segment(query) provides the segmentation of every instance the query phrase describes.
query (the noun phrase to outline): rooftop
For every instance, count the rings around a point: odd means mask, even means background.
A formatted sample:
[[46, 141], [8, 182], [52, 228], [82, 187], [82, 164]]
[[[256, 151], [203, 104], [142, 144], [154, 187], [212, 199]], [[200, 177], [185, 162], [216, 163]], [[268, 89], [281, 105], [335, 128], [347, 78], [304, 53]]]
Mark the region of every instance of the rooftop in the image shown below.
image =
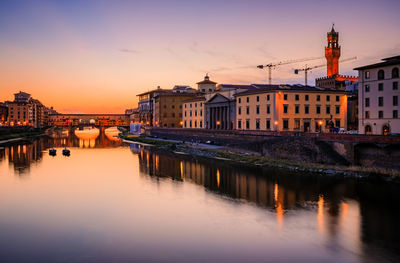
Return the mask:
[[372, 69], [380, 67], [390, 66], [395, 65], [399, 65], [400, 63], [400, 55], [396, 56], [395, 56], [387, 58], [382, 59], [383, 62], [372, 64], [355, 68], [353, 69], [355, 70], [359, 70]]
[[327, 92], [342, 93], [346, 93], [345, 91], [341, 90], [332, 89], [328, 89], [324, 88], [324, 89], [312, 86], [296, 85], [286, 85], [288, 84], [280, 85], [256, 84], [251, 84], [252, 88], [239, 93], [235, 94], [235, 96], [239, 96], [253, 94], [263, 93], [271, 91], [288, 91], [309, 92]]

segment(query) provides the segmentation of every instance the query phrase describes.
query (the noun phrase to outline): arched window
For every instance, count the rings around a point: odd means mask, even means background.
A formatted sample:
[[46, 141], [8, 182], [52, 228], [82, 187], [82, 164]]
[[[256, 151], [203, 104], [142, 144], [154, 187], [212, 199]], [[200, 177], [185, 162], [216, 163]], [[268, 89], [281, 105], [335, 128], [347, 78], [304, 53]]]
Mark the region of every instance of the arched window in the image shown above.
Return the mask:
[[366, 125], [365, 128], [365, 134], [367, 135], [371, 135], [372, 133], [372, 129], [370, 125]]
[[378, 80], [383, 80], [385, 77], [384, 71], [383, 70], [379, 70], [378, 73]]
[[392, 78], [399, 78], [399, 68], [396, 67], [392, 69]]
[[390, 133], [390, 126], [389, 124], [385, 124], [384, 126], [383, 124], [382, 131], [382, 135], [389, 135]]

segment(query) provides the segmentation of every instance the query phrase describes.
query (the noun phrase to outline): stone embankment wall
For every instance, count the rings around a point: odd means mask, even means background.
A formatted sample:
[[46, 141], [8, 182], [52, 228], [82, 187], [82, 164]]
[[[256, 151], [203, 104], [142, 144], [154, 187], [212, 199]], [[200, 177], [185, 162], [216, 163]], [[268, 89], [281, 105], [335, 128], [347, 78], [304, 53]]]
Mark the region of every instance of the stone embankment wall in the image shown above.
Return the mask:
[[211, 141], [216, 144], [223, 145], [234, 148], [257, 152], [264, 156], [279, 159], [285, 159], [303, 162], [309, 162], [340, 165], [359, 165], [372, 167], [400, 169], [400, 136], [376, 136], [354, 135], [329, 134], [309, 133], [283, 132], [249, 131], [227, 131], [215, 130], [193, 129], [151, 128], [146, 130], [145, 134], [149, 136], [156, 136], [160, 138], [199, 142]]

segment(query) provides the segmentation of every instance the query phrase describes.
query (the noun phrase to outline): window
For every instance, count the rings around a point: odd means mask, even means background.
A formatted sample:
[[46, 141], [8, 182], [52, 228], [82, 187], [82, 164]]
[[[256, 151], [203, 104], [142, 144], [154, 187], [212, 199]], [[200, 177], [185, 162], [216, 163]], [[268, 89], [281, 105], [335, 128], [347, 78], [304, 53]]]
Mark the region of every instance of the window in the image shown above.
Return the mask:
[[190, 128], [192, 128], [192, 120], [190, 120], [189, 125], [190, 123]]
[[288, 105], [286, 104], [284, 105], [283, 106], [283, 111], [285, 114], [288, 113]]
[[248, 118], [246, 121], [246, 129], [250, 129], [250, 121]]
[[199, 127], [202, 128], [202, 121], [200, 121], [200, 123]]
[[184, 122], [184, 126], [186, 129], [187, 126], [186, 119]]
[[260, 113], [260, 109], [259, 105], [256, 105], [256, 114], [259, 114]]
[[317, 95], [317, 101], [320, 101], [320, 95]]
[[335, 127], [340, 127], [340, 119], [335, 119]]
[[283, 129], [287, 130], [288, 128], [289, 130], [289, 120], [288, 119], [284, 119], [283, 122]]
[[369, 111], [365, 111], [365, 119], [369, 119], [370, 117], [370, 112]]
[[284, 100], [288, 100], [288, 95], [286, 94], [284, 94]]
[[256, 99], [257, 102], [259, 102], [259, 96], [257, 96]]
[[195, 116], [197, 116], [197, 110], [195, 110]]
[[298, 101], [299, 99], [299, 95], [297, 94], [295, 94], [295, 100]]
[[195, 103], [195, 107], [197, 107], [197, 103]]
[[393, 106], [398, 106], [398, 96], [393, 96]]
[[365, 71], [365, 74], [364, 72], [365, 79], [369, 79], [370, 77], [370, 72], [369, 71]]
[[197, 121], [195, 119], [194, 125], [196, 129], [197, 127]]
[[393, 68], [392, 71], [392, 78], [399, 78], [399, 68], [395, 67], [397, 68]]
[[295, 119], [294, 124], [294, 129], [299, 130], [300, 128], [300, 120], [299, 119]]
[[335, 112], [336, 114], [340, 114], [340, 106], [336, 105], [335, 108]]
[[267, 114], [270, 114], [270, 105], [267, 105]]
[[200, 102], [200, 108], [202, 106], [202, 102]]
[[330, 95], [327, 95], [326, 97], [326, 101], [330, 101]]
[[320, 114], [321, 112], [321, 107], [322, 106], [318, 105], [316, 107], [316, 114]]
[[305, 101], [309, 101], [309, 95], [305, 95]]
[[379, 70], [378, 73], [378, 80], [383, 80], [385, 78], [385, 74], [383, 70]]
[[269, 130], [270, 130], [270, 119], [267, 119], [266, 122], [266, 129]]
[[326, 114], [330, 114], [330, 105], [326, 105]]
[[190, 102], [190, 108], [192, 108], [192, 104]]
[[190, 109], [190, 116], [192, 116], [192, 111]]
[[305, 114], [309, 114], [309, 105], [305, 105]]
[[393, 110], [393, 118], [398, 118], [398, 110]]
[[171, 116], [174, 117], [175, 117], [175, 113], [172, 113]]
[[248, 115], [250, 113], [249, 106], [246, 106], [246, 114]]
[[260, 128], [260, 119], [256, 119], [256, 129], [259, 130]]
[[383, 107], [383, 97], [378, 97], [378, 105], [379, 107]]
[[238, 101], [238, 103], [241, 103], [241, 98], [239, 98]]
[[379, 83], [378, 86], [378, 91], [383, 91], [383, 83]]
[[239, 106], [238, 109], [238, 115], [241, 115], [241, 106]]
[[295, 113], [298, 114], [299, 114], [299, 110], [300, 106], [299, 105], [295, 105]]
[[202, 110], [200, 110], [200, 116], [204, 115], [202, 114]]
[[339, 102], [340, 101], [340, 97], [338, 96], [336, 96], [336, 101]]
[[268, 93], [267, 97], [267, 101], [271, 100], [270, 99], [270, 95]]
[[240, 119], [238, 121], [238, 129], [241, 129], [242, 127], [242, 123]]
[[383, 118], [383, 111], [378, 111], [378, 115], [380, 119]]
[[393, 87], [392, 85], [393, 89], [394, 90], [398, 90], [398, 82], [393, 82]]
[[249, 97], [246, 97], [246, 101], [248, 104], [249, 101]]
[[370, 98], [365, 98], [365, 107], [369, 107], [370, 105]]

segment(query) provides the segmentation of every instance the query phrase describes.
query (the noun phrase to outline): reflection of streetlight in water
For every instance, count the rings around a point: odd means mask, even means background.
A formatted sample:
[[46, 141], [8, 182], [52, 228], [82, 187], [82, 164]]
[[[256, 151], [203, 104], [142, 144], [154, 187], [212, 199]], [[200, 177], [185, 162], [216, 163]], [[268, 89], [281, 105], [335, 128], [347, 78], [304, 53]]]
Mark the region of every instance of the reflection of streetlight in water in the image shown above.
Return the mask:
[[98, 136], [99, 136], [100, 132], [97, 128], [86, 127], [82, 130], [75, 129], [74, 133], [79, 139], [79, 147], [81, 148], [85, 147], [86, 148], [94, 148], [95, 146], [95, 141]]

